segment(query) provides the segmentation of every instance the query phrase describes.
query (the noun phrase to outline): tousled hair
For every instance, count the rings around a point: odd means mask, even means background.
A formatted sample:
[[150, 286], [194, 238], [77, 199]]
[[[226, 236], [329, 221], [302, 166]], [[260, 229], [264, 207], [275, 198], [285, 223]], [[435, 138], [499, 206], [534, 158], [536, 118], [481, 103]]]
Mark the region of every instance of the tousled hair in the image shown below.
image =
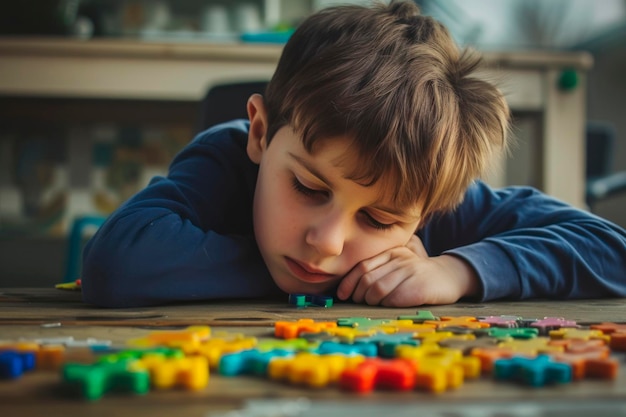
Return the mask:
[[493, 85], [473, 75], [482, 60], [476, 51], [459, 49], [444, 26], [433, 18], [421, 15], [418, 7], [413, 2], [393, 1], [388, 5], [330, 7], [310, 16], [299, 26], [286, 45], [264, 97], [268, 116], [268, 141], [283, 127], [290, 126], [301, 137], [305, 148], [311, 153], [319, 141], [339, 136], [351, 137], [360, 162], [349, 177], [368, 186], [382, 180], [395, 203], [401, 206], [418, 205], [423, 219], [437, 212], [451, 210], [460, 203], [468, 185], [484, 173], [495, 154], [505, 149], [509, 122], [509, 109], [501, 92]]

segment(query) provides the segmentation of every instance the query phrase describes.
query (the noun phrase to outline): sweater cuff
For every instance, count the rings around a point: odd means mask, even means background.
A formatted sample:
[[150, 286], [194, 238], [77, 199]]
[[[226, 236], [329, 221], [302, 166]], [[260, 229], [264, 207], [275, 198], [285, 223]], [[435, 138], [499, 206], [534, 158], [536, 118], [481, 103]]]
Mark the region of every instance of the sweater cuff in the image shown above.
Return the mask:
[[477, 243], [457, 248], [444, 252], [443, 254], [456, 256], [466, 261], [476, 272], [481, 288], [477, 297], [480, 302], [503, 298], [519, 299], [521, 292], [520, 277], [514, 265], [506, 252], [500, 249], [496, 244], [486, 241], [482, 241]]

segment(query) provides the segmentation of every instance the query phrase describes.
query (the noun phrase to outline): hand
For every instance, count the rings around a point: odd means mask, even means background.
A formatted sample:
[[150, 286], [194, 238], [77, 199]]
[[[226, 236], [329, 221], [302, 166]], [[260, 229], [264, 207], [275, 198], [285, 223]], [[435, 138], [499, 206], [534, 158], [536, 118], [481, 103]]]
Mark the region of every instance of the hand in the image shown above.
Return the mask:
[[446, 304], [453, 303], [464, 296], [475, 295], [478, 287], [478, 279], [472, 267], [462, 259], [451, 255], [444, 255], [436, 257], [428, 257], [421, 240], [414, 234], [405, 246], [392, 248], [357, 264], [343, 279], [339, 285], [337, 295], [340, 300], [347, 300], [351, 294], [353, 302], [394, 307], [411, 307], [426, 304]]

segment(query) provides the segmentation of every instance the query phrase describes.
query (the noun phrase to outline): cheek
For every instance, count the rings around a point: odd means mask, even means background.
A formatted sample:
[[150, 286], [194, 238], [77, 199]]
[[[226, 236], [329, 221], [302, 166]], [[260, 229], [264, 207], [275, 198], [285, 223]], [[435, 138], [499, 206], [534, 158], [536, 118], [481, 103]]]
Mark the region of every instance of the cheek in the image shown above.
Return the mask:
[[255, 195], [254, 208], [254, 221], [256, 238], [260, 245], [269, 246], [278, 246], [294, 238], [299, 231], [300, 225], [298, 214], [302, 212], [295, 202], [290, 189], [284, 185], [284, 180], [274, 176], [265, 181], [260, 175]]

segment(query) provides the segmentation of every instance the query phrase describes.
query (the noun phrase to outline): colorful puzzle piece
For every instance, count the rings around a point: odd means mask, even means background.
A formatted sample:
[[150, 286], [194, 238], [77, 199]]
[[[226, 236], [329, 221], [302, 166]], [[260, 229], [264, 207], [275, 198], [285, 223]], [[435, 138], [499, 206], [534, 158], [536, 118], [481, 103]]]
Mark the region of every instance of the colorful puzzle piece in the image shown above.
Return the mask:
[[385, 358], [391, 358], [395, 356], [396, 348], [400, 345], [420, 346], [421, 342], [419, 339], [414, 338], [411, 333], [397, 333], [395, 334], [378, 334], [368, 337], [359, 338], [355, 340], [355, 344], [369, 344], [375, 346], [378, 356]]
[[301, 333], [306, 333], [321, 332], [327, 329], [331, 329], [337, 327], [337, 323], [333, 322], [317, 322], [312, 319], [301, 319], [295, 322], [287, 321], [281, 321], [275, 322], [275, 328], [274, 335], [279, 338], [290, 339], [299, 337]]
[[220, 360], [219, 365], [219, 373], [226, 376], [247, 375], [254, 375], [261, 376], [266, 375], [269, 362], [276, 357], [285, 357], [294, 355], [293, 351], [277, 349], [266, 351], [260, 351], [255, 349], [223, 355]]
[[33, 352], [28, 352], [9, 350], [0, 352], [0, 379], [15, 379], [20, 377], [23, 373], [34, 369], [35, 365], [35, 356]]
[[576, 322], [571, 320], [567, 320], [561, 317], [544, 317], [543, 319], [537, 320], [531, 323], [529, 327], [537, 328], [542, 335], [547, 335], [551, 330], [555, 330], [563, 328], [577, 328], [578, 326]]
[[147, 369], [150, 374], [151, 385], [157, 389], [168, 389], [177, 386], [190, 390], [198, 390], [206, 387], [209, 379], [209, 365], [207, 359], [201, 356], [177, 358], [175, 357], [169, 357], [159, 354], [147, 354], [137, 361], [137, 366]]
[[312, 295], [304, 294], [290, 294], [288, 300], [289, 304], [294, 305], [299, 308], [312, 307], [310, 306], [328, 308], [333, 306], [333, 297], [331, 296]]
[[431, 324], [435, 325], [437, 329], [444, 329], [450, 327], [457, 327], [473, 329], [477, 329], [486, 328], [490, 327], [488, 323], [479, 322], [476, 317], [466, 316], [460, 316], [456, 317], [448, 316], [442, 316], [439, 321], [425, 321], [424, 324]]
[[416, 387], [433, 392], [442, 392], [448, 389], [453, 389], [459, 387], [463, 382], [465, 378], [476, 378], [480, 376], [481, 368], [481, 364], [478, 358], [470, 356], [464, 356], [460, 350], [440, 347], [432, 344], [418, 347], [400, 346], [396, 349], [397, 357], [414, 360], [417, 364], [416, 377]]
[[160, 346], [177, 347], [183, 344], [187, 345], [192, 344], [198, 345], [209, 338], [211, 334], [211, 329], [207, 326], [190, 326], [185, 329], [177, 331], [155, 331], [143, 338], [135, 339], [128, 341], [129, 346], [138, 347], [149, 347]]
[[18, 343], [0, 345], [0, 352], [8, 351], [10, 350], [20, 352], [31, 352], [35, 357], [35, 366], [37, 370], [58, 370], [63, 363], [65, 356], [65, 347], [62, 345], [42, 345], [32, 342], [16, 342]]
[[507, 359], [501, 359], [494, 362], [494, 375], [496, 379], [503, 380], [512, 380], [521, 382], [534, 387], [541, 387], [545, 385], [557, 383], [562, 384], [571, 382], [572, 378], [572, 367], [565, 363], [556, 362], [547, 355], [541, 355], [531, 358], [517, 356]]
[[415, 366], [414, 362], [406, 359], [392, 359], [368, 358], [363, 361], [353, 368], [346, 369], [341, 373], [339, 382], [341, 387], [346, 390], [362, 393], [370, 392], [376, 388], [380, 389], [395, 390], [399, 391], [412, 389], [415, 384]]
[[62, 370], [62, 378], [66, 385], [72, 389], [77, 391], [85, 398], [89, 400], [96, 400], [109, 391], [114, 391], [131, 392], [137, 394], [144, 394], [148, 392], [150, 387], [150, 380], [148, 371], [140, 367], [133, 365], [134, 361], [120, 361], [116, 362], [104, 362], [92, 364], [66, 364]]
[[295, 357], [275, 358], [268, 364], [268, 374], [271, 379], [284, 380], [296, 385], [305, 385], [315, 388], [320, 388], [337, 382], [341, 374], [345, 369], [354, 367], [366, 359], [360, 355], [348, 356], [340, 354], [329, 354], [321, 355], [310, 353], [298, 353]]
[[237, 352], [254, 348], [258, 343], [257, 339], [253, 337], [249, 337], [242, 334], [228, 334], [221, 337], [212, 337], [200, 343], [181, 344], [180, 348], [185, 355], [190, 355], [201, 356], [207, 359], [210, 369], [217, 369], [221, 357], [225, 354]]
[[482, 322], [487, 323], [492, 327], [509, 328], [514, 328], [519, 327], [519, 323], [522, 319], [520, 316], [502, 315], [499, 316], [489, 316], [479, 317], [478, 321]]
[[402, 315], [397, 317], [398, 320], [410, 320], [414, 323], [419, 324], [423, 323], [426, 321], [432, 321], [439, 320], [439, 317], [433, 315], [431, 311], [425, 310], [418, 310], [415, 315]]
[[342, 318], [337, 318], [337, 326], [353, 327], [361, 329], [369, 329], [383, 325], [387, 324], [393, 321], [392, 319], [374, 319], [363, 317], [346, 317]]

